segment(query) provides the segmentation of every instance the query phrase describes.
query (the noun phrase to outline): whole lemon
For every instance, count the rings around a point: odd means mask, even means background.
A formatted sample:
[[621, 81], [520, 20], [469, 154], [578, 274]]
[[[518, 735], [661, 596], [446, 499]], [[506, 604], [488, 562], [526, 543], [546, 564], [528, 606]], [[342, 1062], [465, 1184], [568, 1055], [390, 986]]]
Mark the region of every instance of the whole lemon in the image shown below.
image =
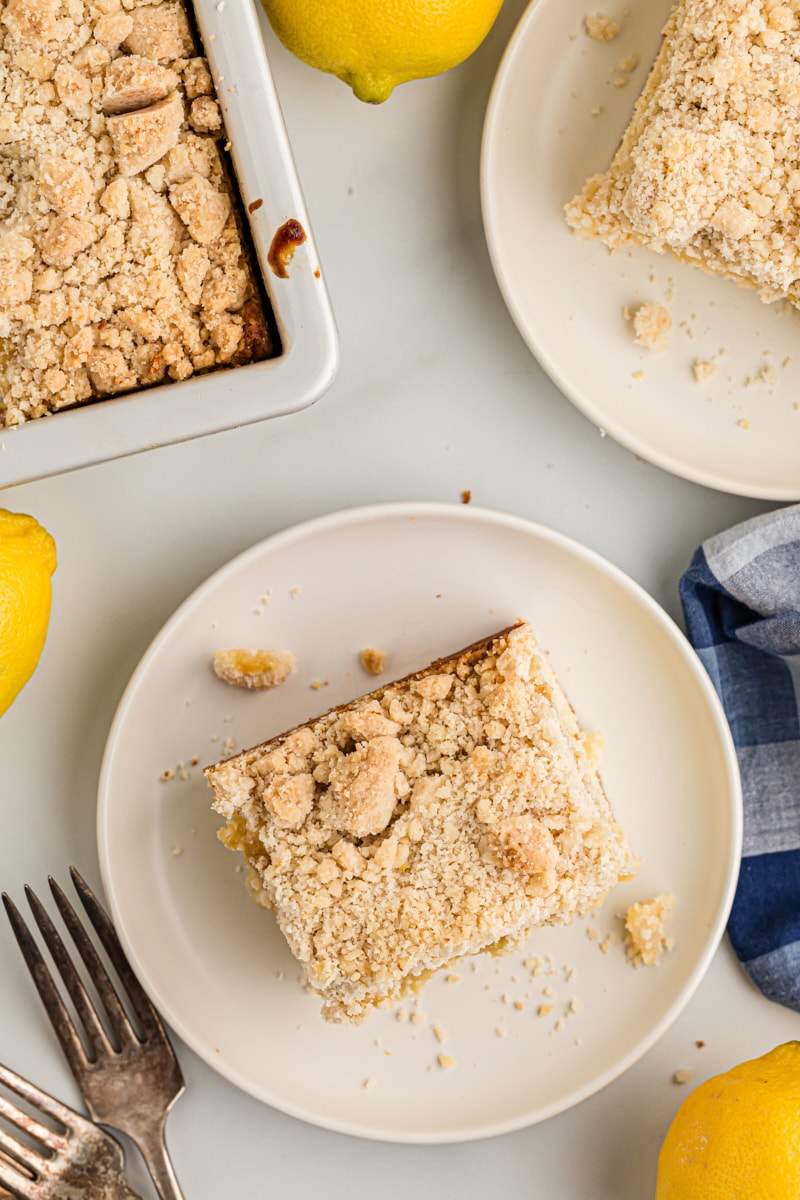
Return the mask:
[[502, 4], [502, 0], [389, 0], [262, 0], [263, 7], [279, 39], [294, 55], [314, 68], [333, 74], [351, 86], [358, 99], [375, 104], [386, 100], [397, 84], [442, 73], [466, 59], [486, 37]]
[[51, 607], [51, 577], [56, 568], [56, 550], [53, 538], [33, 517], [0, 509], [0, 717], [6, 711], [34, 672], [45, 642]]
[[762, 1057], [743, 1063], [697, 1087], [681, 1105], [664, 1140], [659, 1157], [655, 1200], [797, 1200], [800, 1195], [800, 1042], [794, 1041], [780, 1045]]

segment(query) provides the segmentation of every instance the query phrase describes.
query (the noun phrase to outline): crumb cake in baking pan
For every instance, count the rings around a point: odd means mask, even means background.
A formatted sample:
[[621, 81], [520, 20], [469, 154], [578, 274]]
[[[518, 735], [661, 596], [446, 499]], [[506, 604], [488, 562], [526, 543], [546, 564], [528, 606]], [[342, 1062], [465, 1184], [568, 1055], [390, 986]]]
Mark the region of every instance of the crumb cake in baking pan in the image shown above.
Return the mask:
[[182, 0], [5, 0], [0, 7], [0, 425], [13, 426], [75, 404], [269, 357], [272, 344], [266, 309], [224, 152], [224, 130], [211, 76]]
[[361, 1021], [372, 1007], [387, 1007], [414, 991], [434, 971], [463, 955], [510, 947], [539, 925], [564, 923], [596, 906], [615, 883], [638, 866], [611, 811], [596, 768], [597, 737], [584, 733], [525, 621], [205, 771], [214, 793], [213, 806], [226, 820], [220, 839], [246, 859], [256, 899], [271, 909], [312, 990], [322, 998], [322, 1015], [332, 1021]]
[[800, 7], [796, 0], [678, 0], [665, 28], [663, 44], [621, 143], [607, 171], [592, 177], [566, 208], [568, 222], [579, 236], [599, 239], [612, 249], [634, 244], [672, 253], [678, 258], [757, 289], [764, 300], [798, 299], [800, 288]]

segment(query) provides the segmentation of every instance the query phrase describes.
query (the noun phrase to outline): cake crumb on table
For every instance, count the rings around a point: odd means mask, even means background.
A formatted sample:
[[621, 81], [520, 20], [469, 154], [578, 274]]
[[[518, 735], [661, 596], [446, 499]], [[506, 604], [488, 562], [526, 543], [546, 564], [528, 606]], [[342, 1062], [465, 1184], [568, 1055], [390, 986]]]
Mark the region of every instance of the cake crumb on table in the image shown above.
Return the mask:
[[450, 1069], [456, 1066], [456, 1059], [452, 1056], [442, 1052], [437, 1058], [440, 1067], [444, 1069]]
[[677, 1068], [673, 1074], [672, 1079], [675, 1084], [684, 1085], [688, 1083], [693, 1078], [695, 1071], [690, 1068]]
[[633, 326], [635, 335], [634, 342], [653, 353], [661, 353], [669, 349], [669, 342], [672, 325], [672, 318], [664, 306], [654, 302], [648, 302], [638, 307], [633, 314]]
[[666, 924], [676, 904], [676, 899], [671, 895], [663, 893], [651, 899], [630, 905], [625, 913], [626, 945], [626, 954], [635, 966], [652, 966], [658, 963], [663, 953], [672, 950], [675, 940], [667, 934]]
[[615, 21], [601, 13], [592, 15], [587, 15], [584, 19], [584, 27], [587, 34], [590, 38], [600, 41], [612, 41], [620, 34], [620, 25]]
[[387, 654], [385, 650], [377, 647], [367, 647], [361, 651], [360, 657], [362, 665], [368, 673], [376, 676], [382, 674], [386, 667]]

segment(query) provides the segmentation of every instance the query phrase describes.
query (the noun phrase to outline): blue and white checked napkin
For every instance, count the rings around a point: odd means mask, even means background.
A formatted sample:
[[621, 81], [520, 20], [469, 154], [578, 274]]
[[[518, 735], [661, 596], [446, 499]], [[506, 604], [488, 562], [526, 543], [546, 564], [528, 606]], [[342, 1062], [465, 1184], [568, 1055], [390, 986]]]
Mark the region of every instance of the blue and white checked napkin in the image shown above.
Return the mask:
[[707, 540], [696, 552], [679, 585], [688, 635], [703, 662], [723, 703], [736, 745], [744, 796], [744, 840], [741, 870], [728, 929], [731, 943], [749, 976], [767, 997], [800, 1012], [800, 504], [751, 519]]

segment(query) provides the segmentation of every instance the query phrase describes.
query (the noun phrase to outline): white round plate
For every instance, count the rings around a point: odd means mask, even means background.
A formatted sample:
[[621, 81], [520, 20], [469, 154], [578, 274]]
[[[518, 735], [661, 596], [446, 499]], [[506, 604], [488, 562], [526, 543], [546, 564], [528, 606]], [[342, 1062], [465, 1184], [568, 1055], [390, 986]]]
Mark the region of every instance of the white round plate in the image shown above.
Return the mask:
[[[453, 1142], [510, 1131], [557, 1113], [598, 1090], [638, 1059], [669, 1026], [695, 990], [722, 934], [737, 873], [741, 835], [738, 777], [727, 725], [704, 669], [674, 624], [636, 584], [596, 555], [561, 536], [516, 518], [462, 506], [419, 504], [363, 508], [324, 517], [271, 537], [220, 569], [179, 608], [148, 650], [124, 694], [109, 737], [99, 787], [99, 845], [104, 884], [118, 930], [141, 980], [172, 1027], [206, 1062], [249, 1093], [288, 1113], [334, 1130], [378, 1139], [411, 1142]], [[237, 856], [222, 848], [201, 767], [373, 688], [359, 662], [361, 648], [378, 645], [388, 651], [387, 678], [400, 676], [505, 626], [519, 615], [530, 618], [583, 724], [605, 733], [604, 780], [613, 808], [644, 866], [637, 880], [620, 885], [599, 913], [570, 927], [543, 930], [523, 952], [502, 960], [483, 956], [429, 982], [414, 1020], [379, 1011], [358, 1028], [325, 1024], [316, 998], [308, 994], [272, 917], [250, 900]], [[676, 894], [675, 948], [656, 969], [632, 970], [623, 953], [618, 915], [630, 903], [665, 891]], [[210, 669], [214, 650], [229, 646], [289, 648], [298, 656], [299, 672], [276, 691], [256, 694], [227, 686]], [[456, 1060], [448, 1069], [437, 1062], [443, 1052]], [[435, 1037], [434, 1023], [448, 1034], [444, 1045]]]
[[[594, 41], [584, 32], [583, 19], [590, 10], [583, 0], [534, 0], [518, 25], [500, 66], [488, 107], [482, 148], [481, 181], [484, 224], [492, 263], [508, 308], [529, 348], [563, 393], [592, 421], [638, 455], [682, 477], [731, 493], [778, 500], [800, 499], [800, 405], [796, 405], [800, 375], [800, 313], [784, 304], [767, 306], [751, 291], [643, 249], [610, 254], [601, 243], [578, 240], [566, 225], [563, 209], [590, 175], [607, 169], [660, 44], [660, 31], [671, 9], [671, 0], [611, 0], [602, 10], [621, 24], [620, 36], [609, 42]], [[665, 305], [673, 319], [670, 350], [657, 356], [637, 346], [623, 312], [651, 300]], [[709, 384], [694, 381], [693, 360], [718, 360], [719, 372]], [[639, 60], [633, 71], [619, 67], [630, 56]]]

